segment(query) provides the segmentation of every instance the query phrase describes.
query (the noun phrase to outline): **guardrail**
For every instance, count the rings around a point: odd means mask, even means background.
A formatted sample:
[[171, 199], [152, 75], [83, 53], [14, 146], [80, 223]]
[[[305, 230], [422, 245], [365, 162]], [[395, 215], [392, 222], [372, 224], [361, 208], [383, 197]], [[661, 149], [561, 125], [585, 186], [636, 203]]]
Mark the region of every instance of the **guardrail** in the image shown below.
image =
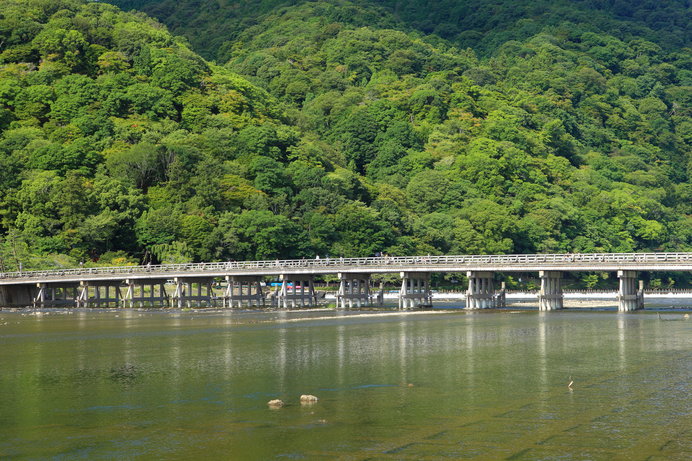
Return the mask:
[[607, 253], [585, 254], [541, 254], [507, 255], [392, 256], [357, 258], [334, 258], [279, 260], [243, 261], [135, 266], [122, 266], [30, 271], [0, 273], [0, 279], [27, 279], [51, 277], [63, 277], [81, 275], [100, 275], [160, 273], [198, 273], [231, 271], [284, 270], [312, 268], [324, 268], [365, 269], [372, 267], [395, 266], [404, 270], [408, 267], [414, 267], [422, 265], [443, 268], [451, 267], [506, 265], [527, 266], [544, 265], [548, 268], [554, 268], [592, 264], [631, 264], [692, 263], [692, 253], [688, 252], [678, 253]]

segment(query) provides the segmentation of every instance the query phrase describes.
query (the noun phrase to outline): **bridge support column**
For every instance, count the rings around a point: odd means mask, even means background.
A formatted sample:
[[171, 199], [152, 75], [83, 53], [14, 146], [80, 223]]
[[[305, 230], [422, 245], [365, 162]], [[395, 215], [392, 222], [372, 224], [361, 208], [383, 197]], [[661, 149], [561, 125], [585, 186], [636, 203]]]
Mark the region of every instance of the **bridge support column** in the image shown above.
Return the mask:
[[[373, 301], [373, 296], [370, 291], [370, 274], [343, 273], [339, 273], [340, 285], [336, 297], [336, 307], [341, 309], [356, 307], [360, 307], [363, 305], [372, 305]], [[377, 298], [379, 302], [380, 297]]]
[[214, 279], [205, 277], [201, 278], [177, 277], [173, 279], [176, 288], [173, 296], [171, 300], [171, 305], [178, 308], [188, 307], [200, 307], [205, 306], [212, 307], [214, 299], [213, 290]]
[[246, 302], [248, 306], [256, 305], [257, 306], [264, 305], [264, 295], [262, 291], [261, 283], [262, 277], [258, 276], [226, 276], [226, 289], [223, 296], [223, 307], [233, 307], [237, 304], [238, 308], [242, 306], [243, 302]]
[[280, 308], [285, 308], [309, 305], [311, 307], [317, 303], [317, 297], [314, 288], [313, 275], [281, 275], [282, 284], [274, 294], [273, 299]]
[[[149, 279], [143, 280], [129, 279], [124, 282], [127, 287], [126, 296], [121, 300], [124, 306], [132, 308], [136, 305], [140, 307], [144, 307], [145, 303], [152, 307], [158, 306], [163, 307], [168, 306], [169, 298], [165, 288], [166, 279]], [[157, 294], [158, 287], [158, 296]]]
[[113, 286], [115, 293], [115, 297], [114, 301], [115, 303], [115, 307], [117, 307], [121, 305], [122, 293], [120, 284], [118, 284]]
[[495, 307], [500, 308], [505, 308], [506, 306], [506, 284], [503, 280], [503, 282], [501, 282], [501, 286], [500, 291], [495, 293], [494, 298], [495, 303]]
[[399, 309], [406, 309], [418, 307], [427, 307], [432, 305], [432, 295], [430, 291], [430, 273], [405, 272], [401, 272], [402, 283], [399, 295]]
[[466, 309], [483, 309], [496, 307], [495, 293], [494, 288], [493, 272], [474, 272], [468, 271], [467, 275], [469, 283], [466, 295]]
[[75, 282], [71, 283], [37, 283], [38, 292], [33, 299], [34, 307], [74, 307], [79, 305], [79, 283]]
[[550, 311], [563, 309], [564, 305], [564, 297], [562, 289], [562, 272], [556, 271], [540, 271], [539, 275], [541, 282], [541, 288], [538, 297], [540, 311]]
[[175, 285], [175, 289], [172, 297], [171, 298], [171, 307], [182, 308], [184, 307], [183, 302], [184, 302], [185, 292], [184, 283], [180, 281], [177, 277], [174, 281]]
[[639, 281], [639, 289], [637, 289], [636, 271], [618, 271], [619, 284], [618, 301], [618, 310], [622, 312], [638, 310], [644, 308], [643, 291], [643, 283]]
[[[79, 295], [76, 303], [77, 307], [89, 307], [89, 282], [85, 281], [80, 282]], [[98, 286], [96, 290], [98, 293]]]
[[34, 308], [35, 307], [39, 307], [41, 308], [45, 307], [46, 291], [46, 284], [44, 283], [37, 283], [36, 285], [38, 289], [38, 292], [33, 301]]
[[77, 298], [77, 307], [108, 307], [112, 304], [116, 307], [120, 307], [122, 296], [120, 282], [106, 281], [91, 282], [89, 281], [80, 281], [79, 294]]

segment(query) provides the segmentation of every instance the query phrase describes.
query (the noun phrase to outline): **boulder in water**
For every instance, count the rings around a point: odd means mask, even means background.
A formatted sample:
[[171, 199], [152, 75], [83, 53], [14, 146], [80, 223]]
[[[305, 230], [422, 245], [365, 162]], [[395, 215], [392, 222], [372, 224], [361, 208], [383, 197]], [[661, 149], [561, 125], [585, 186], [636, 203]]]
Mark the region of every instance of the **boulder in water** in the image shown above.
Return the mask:
[[283, 407], [284, 406], [284, 402], [281, 400], [279, 399], [269, 400], [268, 405], [269, 407], [274, 409]]
[[319, 400], [316, 396], [312, 395], [301, 395], [300, 400], [301, 404], [309, 404], [317, 402]]

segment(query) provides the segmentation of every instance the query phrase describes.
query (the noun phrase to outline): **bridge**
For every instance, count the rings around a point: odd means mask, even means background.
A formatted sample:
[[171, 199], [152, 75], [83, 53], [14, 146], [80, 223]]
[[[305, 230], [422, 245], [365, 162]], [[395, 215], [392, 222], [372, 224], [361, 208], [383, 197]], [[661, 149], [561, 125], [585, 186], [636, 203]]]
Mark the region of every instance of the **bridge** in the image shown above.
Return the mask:
[[616, 273], [619, 279], [618, 304], [621, 311], [643, 309], [643, 284], [637, 281], [637, 273], [644, 271], [692, 271], [692, 253], [630, 253], [424, 256], [282, 260], [106, 267], [0, 273], [0, 306], [72, 307], [193, 306], [219, 306], [263, 305], [267, 299], [262, 282], [267, 276], [281, 280], [269, 297], [273, 304], [284, 307], [316, 304], [318, 296], [314, 288], [314, 276], [334, 275], [338, 277], [337, 307], [341, 308], [371, 304], [382, 300], [382, 293], [372, 293], [370, 279], [372, 274], [399, 274], [401, 281], [399, 296], [400, 309], [431, 305], [430, 273], [465, 272], [469, 280], [465, 306], [471, 310], [504, 306], [504, 287], [496, 291], [494, 273], [538, 273], [541, 283], [538, 299], [540, 310], [557, 310], [563, 307], [562, 277], [565, 272], [607, 271]]

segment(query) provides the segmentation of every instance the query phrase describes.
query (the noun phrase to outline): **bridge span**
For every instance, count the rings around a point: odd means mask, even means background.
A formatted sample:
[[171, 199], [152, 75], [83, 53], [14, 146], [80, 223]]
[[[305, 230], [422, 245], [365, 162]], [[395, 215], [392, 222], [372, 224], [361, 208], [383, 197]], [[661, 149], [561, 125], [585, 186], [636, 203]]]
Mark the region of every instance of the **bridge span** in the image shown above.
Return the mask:
[[631, 253], [423, 256], [278, 260], [84, 268], [0, 273], [0, 306], [77, 307], [135, 306], [140, 305], [185, 307], [220, 305], [224, 307], [247, 304], [264, 305], [267, 298], [262, 282], [268, 276], [282, 280], [268, 298], [278, 306], [314, 304], [317, 298], [313, 282], [315, 276], [336, 275], [340, 281], [336, 307], [359, 306], [381, 301], [381, 293], [372, 293], [370, 279], [371, 274], [397, 273], [402, 278], [398, 301], [401, 309], [431, 304], [430, 273], [465, 272], [470, 282], [466, 294], [466, 308], [474, 309], [504, 306], [504, 288], [496, 291], [494, 273], [538, 272], [541, 282], [538, 298], [540, 310], [557, 310], [563, 307], [562, 277], [564, 272], [604, 271], [617, 273], [619, 280], [618, 302], [621, 312], [643, 308], [643, 285], [637, 282], [637, 273], [645, 271], [692, 271], [692, 253]]

